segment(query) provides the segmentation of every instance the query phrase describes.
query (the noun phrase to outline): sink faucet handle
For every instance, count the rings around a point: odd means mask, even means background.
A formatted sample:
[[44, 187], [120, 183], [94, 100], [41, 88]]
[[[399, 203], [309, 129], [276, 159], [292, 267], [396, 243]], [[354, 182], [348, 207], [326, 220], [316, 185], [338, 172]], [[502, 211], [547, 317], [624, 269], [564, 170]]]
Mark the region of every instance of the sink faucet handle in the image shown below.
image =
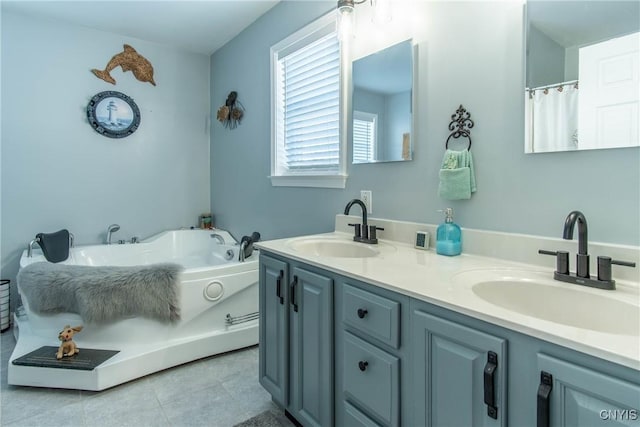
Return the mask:
[[569, 274], [569, 252], [565, 251], [555, 251], [539, 250], [538, 252], [539, 254], [556, 256], [556, 271], [561, 274]]
[[557, 251], [551, 251], [539, 249], [538, 252], [540, 254], [556, 256], [557, 255]]
[[369, 225], [369, 239], [372, 240], [377, 240], [377, 230], [383, 231], [385, 229], [381, 227], [377, 227], [376, 225]]
[[629, 267], [636, 267], [636, 263], [635, 262], [631, 262], [616, 260], [611, 260], [611, 264], [619, 265]]
[[361, 237], [361, 231], [362, 225], [357, 223], [350, 223], [347, 225], [354, 227], [354, 232], [355, 237]]
[[556, 265], [556, 269], [559, 273], [564, 274], [569, 274], [569, 252], [567, 251], [557, 251]]
[[617, 260], [613, 260], [609, 257], [605, 256], [597, 256], [598, 276], [598, 280], [605, 281], [612, 281], [612, 273], [611, 266], [612, 264], [624, 266], [629, 267], [636, 267], [636, 262], [630, 262]]

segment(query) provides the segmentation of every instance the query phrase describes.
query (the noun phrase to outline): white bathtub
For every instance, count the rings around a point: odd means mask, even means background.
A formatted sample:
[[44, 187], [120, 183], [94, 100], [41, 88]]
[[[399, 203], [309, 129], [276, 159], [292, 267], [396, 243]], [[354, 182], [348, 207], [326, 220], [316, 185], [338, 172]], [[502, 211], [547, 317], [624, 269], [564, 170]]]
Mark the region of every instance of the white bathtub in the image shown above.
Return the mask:
[[[77, 313], [64, 313], [49, 315], [39, 315], [29, 310], [28, 301], [23, 297], [24, 311], [20, 311], [14, 318], [18, 341], [9, 363], [8, 379], [10, 384], [92, 390], [101, 390], [164, 369], [194, 360], [258, 343], [258, 255], [257, 251], [243, 262], [238, 261], [239, 247], [231, 235], [223, 230], [181, 230], [163, 232], [138, 244], [81, 246], [71, 249], [70, 257], [63, 264], [98, 266], [128, 266], [170, 262], [181, 264], [185, 269], [180, 276], [180, 321], [170, 325], [149, 319], [133, 317], [106, 324], [85, 324]], [[46, 345], [59, 346], [58, 333], [67, 324], [85, 326], [74, 338], [78, 347], [121, 351], [92, 371], [21, 366], [11, 363], [14, 359]], [[21, 268], [32, 262], [45, 261], [40, 251], [34, 251], [33, 257], [26, 257], [26, 250], [20, 261]], [[224, 245], [212, 236], [216, 232], [226, 241]]]

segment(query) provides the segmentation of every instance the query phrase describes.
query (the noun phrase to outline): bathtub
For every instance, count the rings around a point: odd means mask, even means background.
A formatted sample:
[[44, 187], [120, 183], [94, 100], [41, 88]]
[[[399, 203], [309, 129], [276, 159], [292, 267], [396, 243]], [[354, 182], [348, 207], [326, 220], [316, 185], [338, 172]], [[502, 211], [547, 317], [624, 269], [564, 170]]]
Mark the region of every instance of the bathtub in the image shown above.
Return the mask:
[[[169, 262], [180, 264], [185, 268], [180, 274], [180, 321], [170, 324], [140, 317], [133, 317], [104, 324], [85, 324], [78, 314], [68, 313], [40, 315], [30, 310], [28, 300], [23, 296], [23, 308], [18, 310], [14, 317], [14, 331], [17, 343], [8, 366], [8, 383], [18, 385], [79, 389], [98, 391], [165, 369], [201, 358], [257, 344], [258, 340], [258, 251], [243, 262], [238, 262], [239, 246], [230, 233], [220, 230], [178, 230], [164, 232], [136, 244], [79, 246], [71, 249], [69, 258], [62, 263], [89, 266], [130, 266]], [[91, 371], [13, 365], [13, 360], [44, 346], [59, 346], [58, 333], [67, 324], [72, 326], [83, 325], [84, 329], [73, 338], [79, 348], [116, 350], [120, 352]], [[27, 256], [25, 251], [20, 261], [21, 268], [31, 263], [45, 261], [41, 251], [34, 251], [32, 258]], [[214, 232], [223, 238], [224, 243], [211, 236]]]

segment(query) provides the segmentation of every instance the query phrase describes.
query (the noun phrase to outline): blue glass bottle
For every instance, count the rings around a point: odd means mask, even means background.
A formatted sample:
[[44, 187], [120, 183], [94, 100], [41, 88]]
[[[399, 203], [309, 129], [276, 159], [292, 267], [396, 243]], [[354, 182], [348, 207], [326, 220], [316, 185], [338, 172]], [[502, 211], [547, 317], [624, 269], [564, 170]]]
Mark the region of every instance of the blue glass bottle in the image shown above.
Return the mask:
[[453, 208], [445, 208], [445, 222], [438, 226], [436, 236], [436, 250], [437, 254], [449, 256], [455, 256], [460, 254], [462, 246], [461, 241], [461, 229], [457, 224], [453, 222]]

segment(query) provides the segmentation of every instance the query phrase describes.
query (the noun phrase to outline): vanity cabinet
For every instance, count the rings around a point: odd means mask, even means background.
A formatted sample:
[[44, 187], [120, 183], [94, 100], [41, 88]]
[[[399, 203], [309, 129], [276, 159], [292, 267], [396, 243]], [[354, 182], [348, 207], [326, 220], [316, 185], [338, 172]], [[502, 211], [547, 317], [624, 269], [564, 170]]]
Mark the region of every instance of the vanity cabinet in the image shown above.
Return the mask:
[[540, 380], [536, 400], [537, 427], [602, 426], [640, 426], [640, 386], [567, 361], [544, 354], [537, 354], [537, 367], [540, 374]]
[[260, 318], [259, 381], [272, 396], [273, 400], [290, 412], [303, 426], [328, 426], [333, 424], [333, 354], [333, 279], [305, 265], [262, 254], [260, 258], [259, 280]]
[[413, 421], [416, 426], [506, 426], [506, 392], [507, 340], [430, 314], [427, 305], [415, 300], [412, 304], [413, 389], [412, 398], [414, 402]]
[[640, 426], [640, 371], [601, 359], [525, 334], [362, 281], [262, 251], [260, 258], [260, 382], [275, 400], [305, 426], [357, 427], [362, 426], [534, 426]]
[[335, 291], [336, 313], [336, 426], [393, 426], [408, 425], [404, 418], [408, 401], [406, 397], [407, 379], [401, 376], [409, 373], [406, 367], [405, 353], [408, 343], [406, 335], [409, 329], [407, 319], [409, 297], [388, 291], [355, 280], [337, 277]]

